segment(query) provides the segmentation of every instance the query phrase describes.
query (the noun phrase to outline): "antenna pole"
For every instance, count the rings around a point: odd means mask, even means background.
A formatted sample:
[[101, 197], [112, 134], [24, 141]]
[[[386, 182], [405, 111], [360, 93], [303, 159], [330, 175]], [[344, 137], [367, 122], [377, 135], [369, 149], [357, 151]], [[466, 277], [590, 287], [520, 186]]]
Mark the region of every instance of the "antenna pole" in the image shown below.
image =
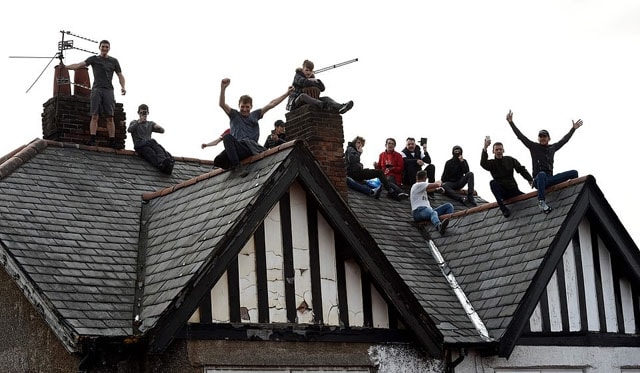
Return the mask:
[[315, 75], [316, 74], [329, 70], [355, 62], [359, 61], [358, 60], [358, 58], [357, 58], [350, 60], [346, 61], [336, 64], [319, 69], [314, 71]]

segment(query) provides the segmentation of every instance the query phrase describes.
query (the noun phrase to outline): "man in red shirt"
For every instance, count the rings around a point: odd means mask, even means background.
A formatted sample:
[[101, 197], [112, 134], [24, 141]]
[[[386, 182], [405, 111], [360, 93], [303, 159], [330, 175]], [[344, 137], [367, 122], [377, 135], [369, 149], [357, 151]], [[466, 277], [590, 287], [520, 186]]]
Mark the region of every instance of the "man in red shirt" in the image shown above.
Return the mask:
[[[404, 167], [404, 161], [402, 156], [399, 152], [395, 151], [396, 141], [392, 138], [387, 138], [385, 144], [386, 148], [385, 151], [380, 154], [377, 162], [374, 162], [374, 169], [382, 169], [389, 182], [394, 184], [397, 186], [401, 186]], [[404, 193], [400, 193], [400, 198], [404, 199], [408, 198], [408, 194]]]

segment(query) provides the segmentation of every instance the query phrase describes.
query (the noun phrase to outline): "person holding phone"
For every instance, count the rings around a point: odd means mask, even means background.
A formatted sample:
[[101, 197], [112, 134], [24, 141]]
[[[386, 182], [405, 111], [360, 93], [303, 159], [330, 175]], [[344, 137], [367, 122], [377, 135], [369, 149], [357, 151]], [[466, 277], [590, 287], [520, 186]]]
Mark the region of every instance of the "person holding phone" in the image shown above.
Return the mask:
[[531, 186], [533, 182], [533, 178], [524, 166], [522, 166], [518, 160], [512, 157], [504, 155], [504, 145], [500, 142], [493, 143], [493, 149], [494, 159], [490, 160], [488, 157], [487, 147], [491, 144], [491, 138], [487, 136], [484, 142], [484, 146], [482, 151], [480, 164], [482, 168], [490, 172], [493, 178], [490, 182], [490, 188], [495, 197], [501, 211], [505, 217], [509, 217], [511, 213], [505, 204], [503, 200], [523, 194], [519, 189], [513, 173], [516, 171], [526, 179]]
[[[403, 159], [404, 167], [402, 181], [403, 187], [410, 188], [416, 181], [416, 175], [418, 171], [423, 170], [423, 166], [427, 174], [427, 179], [429, 183], [435, 183], [435, 166], [431, 162], [431, 158], [427, 150], [427, 138], [422, 138], [420, 142], [421, 148], [416, 146], [416, 140], [412, 137], [408, 137], [406, 140], [406, 146], [401, 152]], [[434, 192], [428, 192], [428, 196], [431, 200], [435, 198]]]
[[156, 140], [152, 139], [152, 132], [165, 133], [165, 129], [153, 121], [148, 121], [149, 107], [145, 104], [141, 104], [138, 108], [139, 119], [131, 121], [127, 131], [131, 133], [135, 151], [143, 158], [163, 173], [171, 175], [175, 161], [171, 154], [164, 149]]

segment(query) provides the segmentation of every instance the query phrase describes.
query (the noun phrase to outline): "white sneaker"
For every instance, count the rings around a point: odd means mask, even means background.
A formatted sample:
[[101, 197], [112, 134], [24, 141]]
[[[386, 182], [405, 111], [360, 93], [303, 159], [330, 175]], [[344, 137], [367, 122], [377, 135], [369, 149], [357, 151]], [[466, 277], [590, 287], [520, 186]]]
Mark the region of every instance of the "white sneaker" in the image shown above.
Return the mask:
[[544, 212], [546, 214], [550, 213], [552, 209], [551, 207], [546, 204], [545, 200], [539, 200], [538, 203], [539, 206], [543, 213]]

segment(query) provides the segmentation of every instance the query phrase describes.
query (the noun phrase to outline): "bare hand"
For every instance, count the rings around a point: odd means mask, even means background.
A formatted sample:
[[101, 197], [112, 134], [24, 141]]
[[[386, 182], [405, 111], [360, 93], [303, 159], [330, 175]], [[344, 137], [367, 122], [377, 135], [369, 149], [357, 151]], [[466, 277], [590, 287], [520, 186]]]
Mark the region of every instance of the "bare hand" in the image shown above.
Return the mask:
[[202, 145], [201, 143], [201, 148], [203, 149], [207, 147], [207, 144], [203, 143]]
[[572, 119], [572, 125], [574, 129], [576, 129], [583, 125], [583, 122], [580, 118], [579, 120], [575, 122]]
[[126, 94], [126, 89], [125, 88], [121, 88], [121, 94], [124, 95]]
[[509, 110], [508, 115], [507, 113], [506, 119], [509, 123], [513, 123], [513, 114], [511, 110]]
[[223, 78], [221, 82], [221, 86], [222, 88], [226, 88], [230, 83], [230, 79], [228, 78]]
[[463, 155], [462, 154], [458, 156], [458, 158], [460, 162], [464, 161]]
[[491, 140], [486, 138], [485, 137], [484, 144], [484, 149], [487, 149], [491, 143]]

